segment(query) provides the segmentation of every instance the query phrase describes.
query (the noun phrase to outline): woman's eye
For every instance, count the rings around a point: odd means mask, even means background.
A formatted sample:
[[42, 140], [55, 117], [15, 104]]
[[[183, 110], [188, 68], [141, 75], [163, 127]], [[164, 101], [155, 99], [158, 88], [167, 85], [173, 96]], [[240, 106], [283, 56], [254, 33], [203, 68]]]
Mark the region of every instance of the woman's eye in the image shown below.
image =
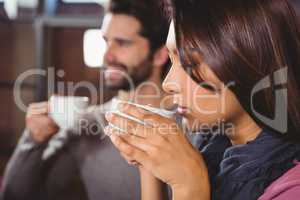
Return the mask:
[[213, 84], [208, 83], [206, 82], [202, 82], [204, 83], [200, 83], [200, 86], [208, 90], [213, 92], [217, 92], [218, 91], [215, 85]]
[[[210, 82], [206, 81], [205, 81], [200, 77], [194, 73], [192, 73], [194, 72], [190, 73], [191, 78], [196, 82], [197, 82], [199, 86], [212, 92], [218, 92], [219, 90], [216, 85]], [[199, 83], [199, 80], [203, 80], [201, 81]]]

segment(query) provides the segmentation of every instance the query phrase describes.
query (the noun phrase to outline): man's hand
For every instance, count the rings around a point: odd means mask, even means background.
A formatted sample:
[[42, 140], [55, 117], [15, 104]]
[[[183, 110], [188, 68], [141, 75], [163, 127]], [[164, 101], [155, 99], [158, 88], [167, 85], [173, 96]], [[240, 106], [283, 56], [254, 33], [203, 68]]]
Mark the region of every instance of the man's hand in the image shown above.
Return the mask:
[[31, 136], [35, 142], [40, 143], [46, 142], [48, 140], [54, 135], [58, 132], [59, 128], [58, 127], [55, 123], [48, 115], [49, 108], [48, 103], [49, 102], [43, 102], [39, 103], [36, 103], [30, 104], [26, 115], [26, 127], [30, 132]]

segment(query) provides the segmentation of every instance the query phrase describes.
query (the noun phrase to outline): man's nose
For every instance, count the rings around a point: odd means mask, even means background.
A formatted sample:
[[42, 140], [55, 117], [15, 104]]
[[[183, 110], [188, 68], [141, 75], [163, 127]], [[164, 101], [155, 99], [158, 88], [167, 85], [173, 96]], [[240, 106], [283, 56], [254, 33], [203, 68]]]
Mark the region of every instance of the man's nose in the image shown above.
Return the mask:
[[108, 45], [105, 52], [104, 56], [104, 60], [107, 62], [113, 62], [115, 59], [115, 49], [112, 45]]

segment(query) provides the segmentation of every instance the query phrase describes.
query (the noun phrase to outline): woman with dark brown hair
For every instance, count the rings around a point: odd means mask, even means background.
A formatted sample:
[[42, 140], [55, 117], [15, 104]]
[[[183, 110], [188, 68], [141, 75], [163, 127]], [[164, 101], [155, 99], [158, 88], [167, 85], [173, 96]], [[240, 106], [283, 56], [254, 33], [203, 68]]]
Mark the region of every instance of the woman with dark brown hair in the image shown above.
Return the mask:
[[174, 103], [178, 105], [178, 113], [185, 118], [187, 129], [193, 133], [197, 133], [197, 150], [189, 143], [181, 128], [172, 120], [164, 118], [131, 105], [123, 104], [119, 106], [121, 111], [147, 122], [143, 125], [111, 113], [106, 116], [109, 122], [126, 130], [128, 134], [119, 135], [113, 128], [107, 128], [106, 132], [110, 135], [112, 141], [127, 161], [137, 161], [141, 176], [142, 199], [156, 200], [165, 198], [163, 186], [163, 182], [171, 187], [173, 199], [191, 200], [196, 199], [249, 200], [258, 199], [269, 185], [295, 166], [295, 160], [300, 160], [300, 95], [299, 91], [300, 81], [300, 35], [294, 11], [287, 0], [172, 0], [164, 5], [172, 18], [167, 45], [172, 65], [163, 85], [164, 90], [173, 96]]

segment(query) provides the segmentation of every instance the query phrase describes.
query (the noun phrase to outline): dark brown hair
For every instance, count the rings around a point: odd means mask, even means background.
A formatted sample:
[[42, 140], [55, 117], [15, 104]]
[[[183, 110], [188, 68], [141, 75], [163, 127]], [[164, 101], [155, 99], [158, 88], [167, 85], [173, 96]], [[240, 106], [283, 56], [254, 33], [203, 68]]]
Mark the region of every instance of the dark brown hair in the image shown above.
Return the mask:
[[[293, 9], [287, 0], [228, 0], [224, 1], [214, 0], [165, 0], [165, 6], [174, 22], [177, 46], [180, 53], [182, 65], [185, 69], [191, 69], [196, 72], [200, 62], [192, 57], [191, 49], [200, 54], [218, 77], [222, 81], [226, 84], [232, 81], [236, 84], [231, 89], [235, 94], [244, 108], [258, 124], [265, 128], [273, 129], [273, 127], [269, 127], [254, 115], [251, 103], [252, 103], [256, 111], [270, 118], [274, 117], [274, 112], [276, 105], [276, 80], [272, 80], [276, 71], [287, 69], [287, 82], [282, 86], [287, 88], [287, 100], [280, 103], [287, 105], [288, 125], [288, 130], [286, 136], [294, 140], [300, 138], [300, 97], [299, 93], [300, 77], [300, 37], [298, 23]], [[254, 87], [262, 80], [269, 80], [265, 77], [270, 77], [271, 81], [268, 87], [256, 94], [253, 103], [251, 100], [251, 93]], [[277, 78], [283, 80], [285, 75], [280, 74]], [[201, 79], [194, 78], [197, 82]]]
[[[155, 51], [164, 46], [168, 35], [169, 22], [169, 18], [166, 16], [161, 7], [160, 0], [111, 0], [108, 8], [108, 12], [115, 14], [123, 14], [135, 17], [141, 24], [141, 28], [140, 32], [141, 36], [145, 37], [149, 42], [152, 55]], [[164, 66], [162, 72], [162, 78], [163, 80], [168, 71], [170, 66], [170, 60]]]

